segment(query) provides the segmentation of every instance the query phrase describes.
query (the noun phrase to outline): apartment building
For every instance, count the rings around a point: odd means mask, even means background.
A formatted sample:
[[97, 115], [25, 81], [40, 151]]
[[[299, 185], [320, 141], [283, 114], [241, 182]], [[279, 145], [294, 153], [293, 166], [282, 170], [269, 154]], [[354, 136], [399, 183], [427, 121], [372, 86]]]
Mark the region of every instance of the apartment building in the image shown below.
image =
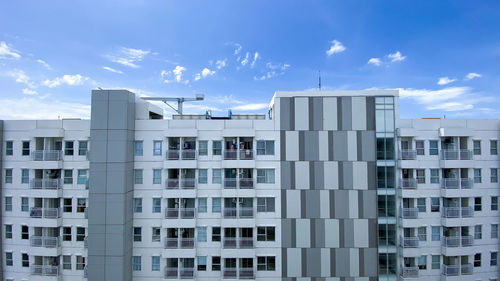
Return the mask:
[[171, 119], [163, 119], [163, 110], [125, 90], [96, 90], [92, 92], [91, 120], [72, 120], [0, 121], [2, 211], [1, 260], [3, 280], [228, 280], [245, 279], [268, 280], [389, 280], [422, 278], [460, 280], [496, 280], [498, 276], [498, 184], [496, 180], [499, 166], [496, 146], [500, 131], [500, 121], [470, 120], [399, 120], [398, 91], [361, 91], [275, 92], [267, 114], [215, 116], [209, 115], [173, 115]]

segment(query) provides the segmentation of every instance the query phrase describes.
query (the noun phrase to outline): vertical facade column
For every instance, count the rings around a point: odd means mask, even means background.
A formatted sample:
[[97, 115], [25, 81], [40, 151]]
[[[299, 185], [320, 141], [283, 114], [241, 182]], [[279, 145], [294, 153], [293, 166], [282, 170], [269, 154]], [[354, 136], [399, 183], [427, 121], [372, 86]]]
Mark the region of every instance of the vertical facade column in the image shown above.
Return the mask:
[[133, 145], [135, 133], [135, 94], [125, 90], [92, 90], [91, 119], [91, 139], [89, 201], [88, 224], [89, 229], [88, 248], [88, 280], [99, 281], [132, 281], [132, 224], [133, 212], [132, 208], [133, 194]]
[[[0, 198], [3, 198], [3, 189], [2, 185], [4, 177], [3, 172], [3, 160], [2, 160], [4, 156], [3, 151], [4, 146], [5, 146], [3, 139], [3, 120], [0, 120]], [[0, 280], [3, 280], [3, 248], [3, 235], [0, 235]], [[3, 216], [2, 211], [4, 208], [3, 203], [3, 199], [1, 204], [0, 202], [0, 226], [3, 226], [3, 219], [2, 221]]]

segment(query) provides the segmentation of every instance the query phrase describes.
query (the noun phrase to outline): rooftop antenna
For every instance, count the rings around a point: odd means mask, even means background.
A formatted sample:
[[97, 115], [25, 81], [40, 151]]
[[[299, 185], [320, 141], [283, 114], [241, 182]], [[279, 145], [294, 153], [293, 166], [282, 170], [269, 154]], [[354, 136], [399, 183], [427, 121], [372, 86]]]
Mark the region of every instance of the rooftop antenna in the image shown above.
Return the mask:
[[319, 80], [318, 83], [319, 81], [318, 85], [320, 92], [321, 90], [321, 75], [320, 70], [318, 71], [319, 75]]
[[[196, 97], [194, 98], [171, 97], [142, 97], [143, 100], [160, 101], [164, 102], [164, 103], [175, 111], [180, 115], [184, 114], [183, 113], [183, 103], [187, 101], [199, 101], [204, 100], [204, 95], [202, 94], [196, 94]], [[171, 101], [177, 102], [177, 108], [176, 108], [167, 102], [173, 102]]]

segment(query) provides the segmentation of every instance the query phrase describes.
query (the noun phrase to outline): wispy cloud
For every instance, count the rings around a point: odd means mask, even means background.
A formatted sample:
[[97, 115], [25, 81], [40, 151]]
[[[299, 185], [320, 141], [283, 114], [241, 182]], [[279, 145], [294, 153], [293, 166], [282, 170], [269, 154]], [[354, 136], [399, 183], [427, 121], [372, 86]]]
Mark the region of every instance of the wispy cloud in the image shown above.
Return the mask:
[[244, 66], [247, 64], [248, 64], [249, 61], [249, 57], [250, 53], [248, 52], [247, 51], [245, 57], [242, 61], [241, 59], [241, 65]]
[[440, 77], [437, 83], [439, 85], [446, 85], [456, 81], [458, 79], [454, 78], [444, 77]]
[[35, 88], [36, 87], [35, 84], [30, 78], [23, 70], [15, 69], [14, 70], [8, 71], [7, 70], [6, 75], [12, 78], [14, 78], [16, 83], [19, 83], [24, 84], [31, 88]]
[[246, 111], [252, 111], [261, 110], [267, 108], [268, 108], [269, 104], [263, 103], [249, 103], [251, 104], [247, 104], [236, 106], [232, 108], [233, 110]]
[[121, 74], [123, 74], [123, 72], [119, 70], [106, 66], [101, 67], [105, 70], [109, 71], [110, 72]]
[[189, 80], [182, 80], [183, 74], [186, 70], [186, 68], [182, 66], [178, 65], [172, 70], [166, 71], [167, 70], [162, 70], [161, 72], [161, 76], [164, 81], [164, 83], [170, 83], [174, 82], [188, 84]]
[[279, 75], [283, 75], [285, 72], [290, 66], [290, 65], [285, 63], [283, 64], [279, 63], [275, 64], [268, 62], [266, 65], [267, 72], [265, 74], [258, 76], [254, 76], [254, 80], [264, 80], [269, 79], [275, 77]]
[[225, 60], [217, 60], [215, 63], [216, 68], [219, 70], [227, 66], [227, 58], [223, 59]]
[[[55, 100], [46, 101], [41, 98], [27, 97], [20, 99], [0, 99], [0, 119], [47, 119], [70, 118], [83, 118], [87, 119], [90, 118], [90, 105], [86, 105], [77, 103], [72, 103], [62, 102]], [[32, 109], [36, 108], [36, 110]]]
[[255, 65], [255, 64], [260, 57], [259, 53], [257, 52], [254, 53], [253, 62], [252, 60], [251, 64], [252, 69]]
[[216, 71], [208, 69], [209, 68], [205, 68], [201, 71], [202, 72], [195, 75], [194, 80], [197, 81], [201, 79], [202, 78], [206, 78], [207, 76], [211, 76], [215, 74], [216, 72]]
[[234, 55], [238, 55], [241, 51], [242, 49], [242, 45], [238, 43], [234, 43], [235, 48], [234, 53]]
[[38, 92], [34, 90], [27, 88], [25, 88], [22, 90], [23, 94], [28, 95], [38, 95]]
[[20, 59], [21, 57], [20, 52], [13, 48], [9, 46], [6, 42], [2, 41], [0, 41], [0, 59]]
[[424, 106], [426, 110], [458, 111], [469, 110], [474, 108], [477, 103], [484, 102], [491, 102], [490, 98], [483, 95], [480, 95], [473, 93], [471, 88], [467, 87], [450, 87], [438, 90], [418, 89], [400, 89], [400, 95], [401, 99], [413, 99], [415, 102]]
[[346, 48], [340, 41], [334, 40], [330, 42], [332, 45], [330, 47], [326, 52], [327, 55], [330, 56], [336, 53], [340, 53], [346, 50]]
[[121, 47], [117, 53], [117, 54], [110, 55], [106, 56], [113, 62], [121, 64], [128, 67], [134, 68], [138, 68], [140, 67], [137, 63], [142, 61], [146, 55], [147, 55], [151, 52], [148, 50], [144, 50], [131, 48]]
[[387, 55], [387, 56], [391, 61], [392, 62], [402, 61], [406, 59], [406, 56], [403, 56], [400, 51], [395, 51], [397, 52]]
[[481, 76], [480, 74], [471, 72], [472, 73], [468, 73], [465, 77], [464, 80], [466, 81], [471, 80], [476, 78], [480, 78]]
[[44, 81], [43, 82], [42, 84], [50, 88], [53, 88], [62, 85], [76, 86], [84, 84], [85, 82], [89, 80], [89, 78], [81, 75], [79, 74], [71, 75], [67, 74], [60, 77], [56, 77], [55, 79], [51, 80], [48, 79]]
[[50, 70], [51, 69], [52, 69], [50, 65], [46, 62], [44, 60], [38, 59], [37, 58], [37, 62], [46, 68]]
[[380, 66], [382, 63], [381, 59], [379, 58], [370, 58], [367, 63], [367, 64], [371, 64], [376, 66]]

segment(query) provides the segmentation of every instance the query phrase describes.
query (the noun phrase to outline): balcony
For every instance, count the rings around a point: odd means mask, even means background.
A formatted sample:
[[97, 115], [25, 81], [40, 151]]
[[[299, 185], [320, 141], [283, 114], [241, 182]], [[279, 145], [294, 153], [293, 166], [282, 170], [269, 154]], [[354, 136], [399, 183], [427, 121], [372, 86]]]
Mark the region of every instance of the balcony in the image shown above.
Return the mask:
[[460, 181], [461, 184], [460, 185], [461, 189], [469, 189], [473, 188], [474, 182], [474, 180], [470, 178], [461, 178]]
[[224, 188], [227, 189], [234, 189], [238, 188], [243, 189], [253, 189], [254, 187], [254, 179], [252, 178], [224, 178]]
[[172, 178], [171, 180], [170, 178], [166, 180], [166, 189], [179, 189], [180, 179], [176, 178]]
[[404, 248], [415, 248], [419, 247], [419, 238], [417, 237], [400, 237], [401, 239], [401, 243]]
[[240, 237], [239, 240], [239, 248], [253, 248], [254, 246], [254, 242], [253, 237]]
[[401, 178], [400, 181], [400, 187], [403, 189], [413, 189], [417, 188], [417, 180], [414, 178]]
[[34, 178], [30, 180], [30, 188], [33, 189], [52, 189], [50, 190], [59, 189], [61, 186], [61, 179], [57, 178], [58, 179], [42, 178]]
[[235, 237], [224, 237], [223, 240], [223, 248], [229, 249], [233, 249], [237, 248], [237, 238]]
[[60, 209], [58, 208], [46, 208], [32, 207], [30, 210], [30, 217], [33, 218], [44, 218], [55, 219], [60, 217]]
[[181, 150], [181, 159], [184, 160], [195, 160], [196, 158], [197, 152], [198, 151], [189, 149], [187, 150]]
[[471, 150], [463, 149], [460, 150], [456, 149], [444, 149], [442, 150], [441, 151], [441, 159], [444, 160], [471, 160], [472, 158], [472, 152]]
[[164, 274], [165, 279], [177, 279], [178, 277], [178, 272], [179, 272], [178, 268], [169, 267], [165, 267], [165, 276]]
[[253, 189], [254, 185], [254, 179], [252, 178], [240, 178], [239, 181], [239, 185], [240, 189]]
[[233, 207], [225, 207], [223, 211], [224, 218], [236, 218], [237, 214], [237, 208]]
[[195, 150], [188, 149], [180, 150], [170, 149], [166, 151], [166, 160], [195, 160], [197, 155], [197, 151]]
[[181, 178], [180, 185], [182, 189], [194, 189], [196, 186], [196, 179], [194, 178]]
[[59, 246], [59, 237], [38, 236], [31, 236], [30, 239], [30, 246], [33, 247], [40, 247], [51, 248], [55, 248]]
[[237, 178], [224, 178], [224, 188], [227, 189], [236, 189], [237, 187]]
[[402, 267], [400, 273], [402, 278], [418, 278], [419, 276], [419, 268], [417, 267]]
[[31, 159], [34, 161], [58, 161], [62, 160], [62, 150], [36, 150], [31, 152]]
[[253, 237], [238, 237], [240, 238], [232, 237], [224, 237], [223, 240], [223, 248], [230, 249], [234, 249], [238, 248], [243, 249], [247, 249], [254, 248], [254, 241]]
[[254, 154], [252, 149], [240, 149], [239, 152], [240, 160], [253, 160], [254, 158]]
[[442, 217], [445, 218], [460, 218], [460, 217], [464, 218], [468, 218], [473, 217], [474, 213], [474, 211], [472, 207], [444, 207], [442, 213]]
[[237, 277], [237, 269], [235, 268], [224, 268], [223, 271], [223, 278], [226, 279], [236, 279]]
[[443, 240], [442, 245], [445, 247], [459, 247], [461, 242], [461, 240], [460, 236], [451, 236], [449, 237], [443, 237]]
[[251, 207], [240, 207], [239, 210], [239, 217], [242, 218], [253, 218], [254, 216], [253, 212], [253, 208]]
[[194, 208], [166, 208], [165, 213], [165, 218], [174, 219], [178, 219], [180, 214], [180, 219], [192, 219], [195, 217], [196, 209]]
[[473, 245], [474, 241], [474, 237], [470, 235], [466, 236], [462, 236], [461, 239], [462, 247], [469, 247]]
[[224, 160], [253, 160], [254, 158], [254, 153], [253, 149], [241, 149], [239, 150], [224, 150]]
[[255, 278], [254, 269], [252, 268], [240, 268], [239, 271], [239, 278], [242, 279], [253, 279]]
[[461, 179], [455, 178], [443, 178], [442, 180], [441, 187], [444, 189], [469, 189], [473, 188], [474, 182], [474, 180], [469, 178], [459, 178]]
[[443, 270], [442, 274], [446, 276], [454, 276], [465, 275], [469, 275], [473, 274], [473, 265], [471, 264], [463, 264], [461, 265], [443, 265]]
[[415, 160], [417, 155], [416, 150], [406, 149], [400, 151], [400, 159], [403, 160]]
[[59, 268], [58, 266], [40, 265], [30, 265], [30, 273], [31, 275], [42, 276], [58, 276], [59, 274]]
[[180, 278], [183, 279], [193, 279], [194, 277], [194, 268], [181, 268], [180, 271]]
[[180, 150], [167, 150], [166, 153], [166, 160], [179, 160], [180, 156]]
[[418, 218], [418, 208], [401, 208], [400, 211], [400, 216], [404, 219], [414, 219]]
[[473, 273], [473, 265], [471, 264], [462, 264], [461, 267], [461, 275], [472, 275]]
[[186, 249], [190, 249], [194, 248], [195, 240], [194, 238], [178, 238], [169, 237], [165, 238], [165, 248], [168, 249], [175, 249], [179, 248]]

